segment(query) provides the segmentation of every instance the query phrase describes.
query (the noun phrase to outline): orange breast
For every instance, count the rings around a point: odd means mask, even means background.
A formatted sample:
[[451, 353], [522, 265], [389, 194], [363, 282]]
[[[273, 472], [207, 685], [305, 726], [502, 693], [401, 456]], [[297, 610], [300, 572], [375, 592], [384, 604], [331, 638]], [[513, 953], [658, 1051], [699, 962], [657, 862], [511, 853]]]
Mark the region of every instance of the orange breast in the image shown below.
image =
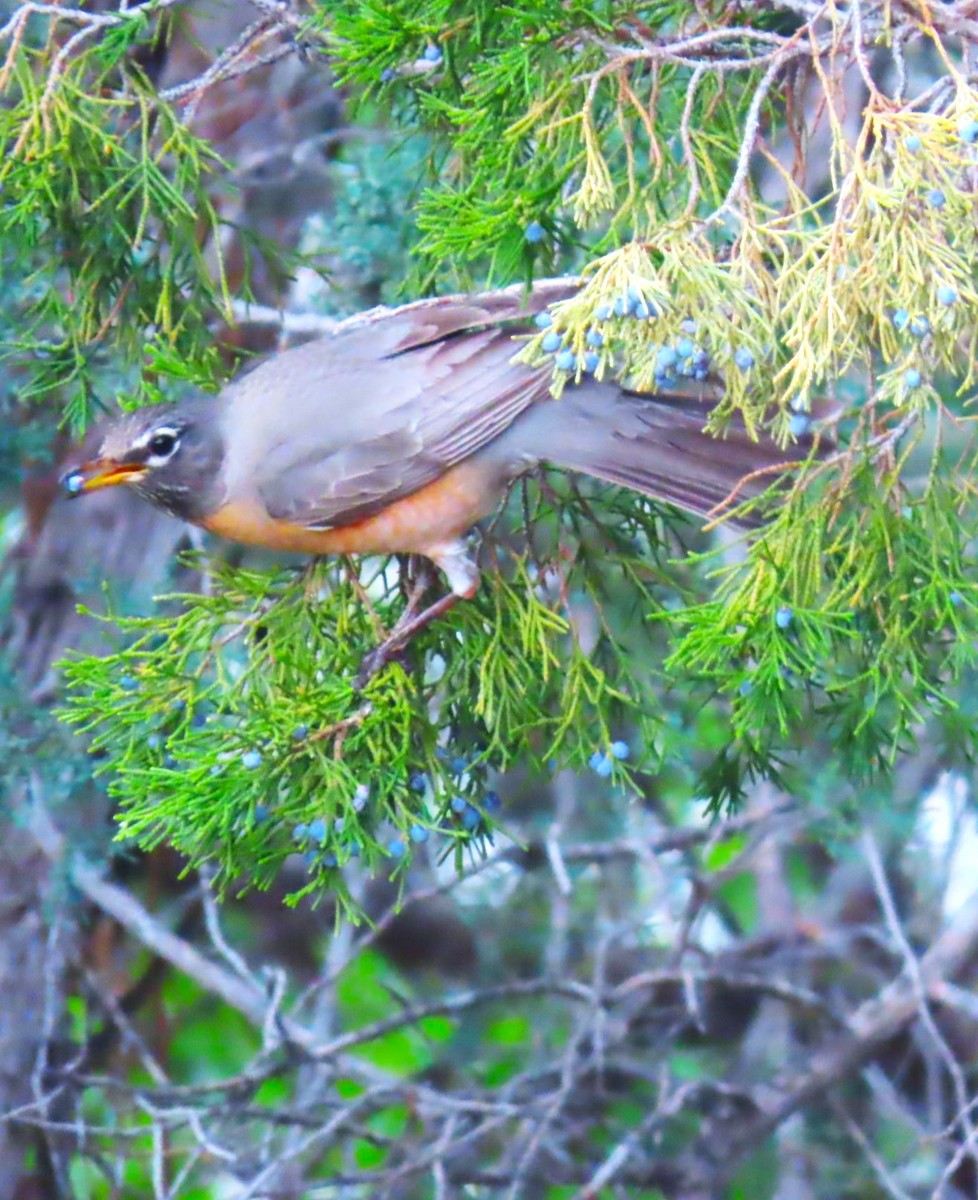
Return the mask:
[[257, 498], [229, 503], [202, 522], [206, 529], [231, 540], [278, 550], [315, 554], [374, 553], [423, 553], [458, 536], [497, 506], [502, 491], [497, 469], [470, 460], [455, 467], [433, 483], [383, 509], [380, 513], [352, 524], [325, 530], [313, 530], [299, 524], [272, 519]]

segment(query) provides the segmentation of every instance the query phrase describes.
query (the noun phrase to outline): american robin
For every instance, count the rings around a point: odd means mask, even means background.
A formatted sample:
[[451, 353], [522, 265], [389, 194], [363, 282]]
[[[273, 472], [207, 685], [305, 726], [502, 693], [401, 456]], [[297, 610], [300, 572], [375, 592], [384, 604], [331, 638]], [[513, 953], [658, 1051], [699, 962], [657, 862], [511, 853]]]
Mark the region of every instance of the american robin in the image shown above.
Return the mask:
[[721, 442], [702, 430], [710, 406], [703, 398], [633, 394], [615, 383], [586, 378], [555, 400], [550, 393], [551, 369], [514, 362], [514, 335], [533, 330], [532, 315], [569, 292], [542, 285], [528, 295], [514, 289], [470, 298], [452, 297], [366, 314], [338, 326], [336, 332], [279, 353], [232, 382], [216, 398], [200, 397], [124, 416], [107, 431], [98, 457], [63, 477], [70, 496], [119, 483], [131, 486], [157, 507], [230, 539], [271, 548], [315, 554], [398, 552], [423, 554], [444, 571], [454, 596], [473, 596], [479, 574], [462, 538], [466, 530], [495, 509], [512, 479], [543, 462], [619, 484], [702, 515], [722, 505], [747, 476], [784, 458], [772, 441], [754, 441], [735, 423]]

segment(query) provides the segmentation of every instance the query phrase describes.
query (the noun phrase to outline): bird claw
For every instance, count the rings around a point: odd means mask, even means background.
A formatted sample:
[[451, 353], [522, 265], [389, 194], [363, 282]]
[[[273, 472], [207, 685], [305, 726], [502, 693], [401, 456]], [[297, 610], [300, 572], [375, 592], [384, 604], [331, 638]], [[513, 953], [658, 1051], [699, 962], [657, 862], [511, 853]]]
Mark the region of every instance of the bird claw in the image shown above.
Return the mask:
[[407, 647], [399, 644], [400, 639], [396, 640], [392, 637], [388, 637], [381, 643], [363, 656], [354, 681], [354, 689], [361, 692], [368, 682], [393, 660], [402, 656]]
[[363, 657], [355, 681], [355, 686], [358, 691], [393, 659], [405, 653], [409, 644], [418, 633], [449, 610], [461, 598], [454, 593], [448, 593], [419, 613], [409, 606], [385, 640]]
[[[412, 555], [407, 562], [408, 595], [405, 609], [388, 636], [362, 659], [355, 681], [355, 686], [358, 691], [391, 661], [404, 655], [411, 640], [422, 630], [449, 610], [459, 599], [472, 597], [478, 587], [479, 571], [463, 541], [455, 541], [432, 549], [425, 555]], [[431, 565], [433, 561], [446, 575], [452, 591], [422, 610], [421, 604], [434, 579]]]

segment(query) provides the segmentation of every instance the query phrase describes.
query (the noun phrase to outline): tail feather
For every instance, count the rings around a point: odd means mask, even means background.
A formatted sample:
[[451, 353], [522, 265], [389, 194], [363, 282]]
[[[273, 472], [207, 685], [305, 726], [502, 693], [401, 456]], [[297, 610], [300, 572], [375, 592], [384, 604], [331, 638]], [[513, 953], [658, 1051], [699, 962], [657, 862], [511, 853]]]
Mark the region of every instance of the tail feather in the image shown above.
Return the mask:
[[[764, 492], [774, 481], [777, 466], [797, 457], [768, 438], [753, 439], [741, 422], [732, 421], [722, 438], [704, 432], [711, 405], [686, 396], [640, 396], [594, 382], [565, 392], [560, 400], [538, 404], [518, 422], [520, 449], [549, 464], [615, 483], [702, 516], [712, 516]], [[752, 524], [754, 515], [740, 521]]]

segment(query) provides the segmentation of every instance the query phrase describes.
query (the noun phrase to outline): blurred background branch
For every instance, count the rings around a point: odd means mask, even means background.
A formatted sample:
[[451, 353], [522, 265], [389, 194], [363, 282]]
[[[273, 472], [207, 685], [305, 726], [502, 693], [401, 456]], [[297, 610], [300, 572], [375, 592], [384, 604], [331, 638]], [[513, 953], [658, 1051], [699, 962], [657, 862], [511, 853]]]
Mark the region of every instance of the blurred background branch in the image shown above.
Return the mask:
[[[0, 1200], [381, 1197], [964, 1198], [978, 1194], [974, 1129], [978, 830], [971, 789], [975, 708], [974, 457], [968, 403], [975, 362], [976, 5], [971, 3], [710, 3], [461, 5], [443, 0], [318, 3], [99, 2], [0, 5], [0, 275], [0, 505], [4, 831], [0, 857]], [[519, 488], [484, 534], [485, 590], [384, 675], [339, 750], [327, 732], [362, 710], [349, 679], [365, 645], [400, 613], [411, 567], [397, 562], [303, 566], [206, 543], [116, 490], [71, 507], [55, 500], [59, 466], [94, 443], [104, 413], [218, 385], [248, 359], [326, 332], [353, 312], [446, 291], [509, 286], [555, 275], [550, 331], [587, 369], [671, 387], [700, 371], [721, 409], [783, 440], [787, 460], [813, 432], [837, 444], [811, 473], [791, 476], [773, 523], [749, 545], [626, 495], [544, 475]], [[543, 329], [523, 352], [546, 362]]]

